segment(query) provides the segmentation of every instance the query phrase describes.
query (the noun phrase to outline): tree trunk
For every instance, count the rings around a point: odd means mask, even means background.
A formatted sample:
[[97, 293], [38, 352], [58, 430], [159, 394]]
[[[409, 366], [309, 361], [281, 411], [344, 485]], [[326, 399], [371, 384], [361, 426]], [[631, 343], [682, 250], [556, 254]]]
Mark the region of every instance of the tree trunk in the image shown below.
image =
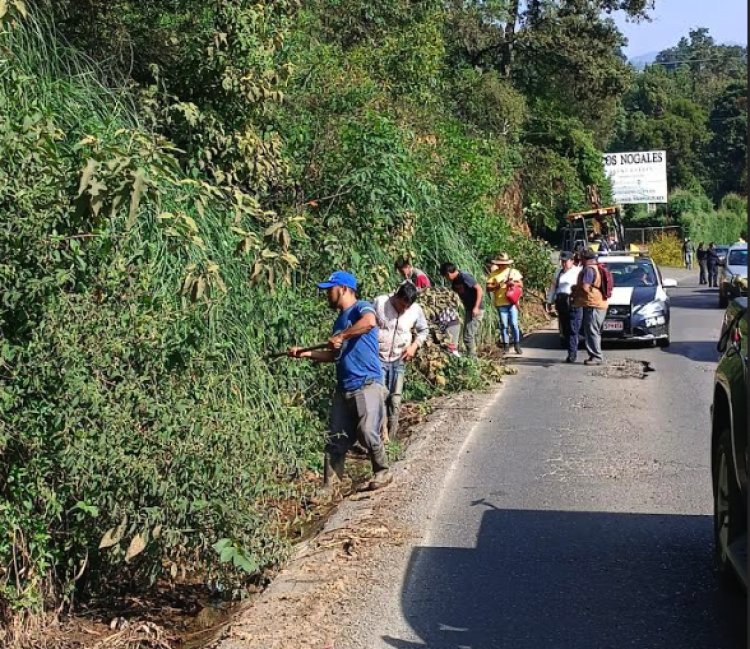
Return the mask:
[[505, 78], [509, 78], [512, 70], [513, 61], [515, 32], [519, 14], [519, 8], [520, 0], [511, 0], [509, 7], [507, 20], [504, 31], [504, 43], [502, 48], [500, 74]]

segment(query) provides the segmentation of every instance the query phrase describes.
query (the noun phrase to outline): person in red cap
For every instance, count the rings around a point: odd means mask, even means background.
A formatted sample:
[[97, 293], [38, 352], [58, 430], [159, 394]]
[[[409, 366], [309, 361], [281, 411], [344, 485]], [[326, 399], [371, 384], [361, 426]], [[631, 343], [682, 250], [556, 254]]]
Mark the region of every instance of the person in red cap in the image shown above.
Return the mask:
[[357, 279], [346, 271], [336, 271], [326, 280], [318, 284], [318, 288], [326, 290], [329, 307], [339, 312], [327, 350], [301, 351], [299, 347], [290, 347], [286, 353], [292, 358], [310, 358], [316, 362], [336, 362], [337, 384], [333, 399], [329, 433], [327, 437], [324, 458], [324, 485], [335, 492], [343, 476], [346, 454], [358, 439], [363, 443], [370, 457], [373, 475], [367, 487], [372, 490], [384, 487], [392, 481], [385, 449], [380, 435], [381, 423], [385, 415], [383, 373], [379, 355], [378, 330], [375, 310], [370, 302], [356, 299]]

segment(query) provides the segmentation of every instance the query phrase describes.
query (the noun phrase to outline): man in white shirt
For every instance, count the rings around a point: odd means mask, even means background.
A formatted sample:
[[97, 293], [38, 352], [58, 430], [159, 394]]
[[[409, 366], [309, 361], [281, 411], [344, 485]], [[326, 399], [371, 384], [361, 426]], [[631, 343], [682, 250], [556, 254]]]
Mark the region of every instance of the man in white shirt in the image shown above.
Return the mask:
[[568, 351], [566, 362], [571, 363], [576, 362], [579, 335], [582, 319], [582, 308], [572, 306], [571, 299], [571, 291], [577, 282], [582, 268], [574, 264], [572, 253], [564, 251], [560, 255], [560, 266], [557, 270], [546, 296], [546, 302], [554, 306], [558, 316], [561, 334], [565, 341], [565, 346]]
[[380, 361], [383, 368], [384, 383], [388, 393], [386, 401], [387, 420], [382, 427], [382, 435], [384, 442], [397, 432], [398, 418], [401, 405], [404, 379], [405, 363], [414, 357], [419, 347], [426, 341], [429, 331], [428, 325], [422, 308], [416, 302], [418, 291], [413, 283], [407, 281], [400, 285], [395, 294], [378, 296], [373, 302], [379, 331], [378, 337]]

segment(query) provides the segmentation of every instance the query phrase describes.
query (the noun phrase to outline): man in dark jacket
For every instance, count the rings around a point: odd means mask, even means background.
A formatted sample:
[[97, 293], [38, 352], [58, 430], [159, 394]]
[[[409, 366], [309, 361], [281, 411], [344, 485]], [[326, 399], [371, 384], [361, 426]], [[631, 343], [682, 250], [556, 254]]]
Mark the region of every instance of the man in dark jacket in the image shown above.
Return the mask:
[[463, 340], [466, 348], [467, 355], [472, 358], [476, 357], [476, 338], [478, 334], [484, 312], [482, 306], [483, 290], [481, 285], [469, 273], [460, 270], [451, 262], [444, 262], [440, 268], [440, 273], [447, 281], [451, 282], [451, 287], [459, 296], [463, 304], [465, 312]]
[[696, 251], [696, 256], [699, 266], [699, 284], [704, 286], [707, 282], [707, 251], [704, 246], [704, 242], [700, 242]]
[[706, 259], [708, 274], [708, 279], [709, 287], [718, 287], [718, 274], [719, 258], [714, 244], [712, 241], [709, 245], [707, 252], [707, 261]]

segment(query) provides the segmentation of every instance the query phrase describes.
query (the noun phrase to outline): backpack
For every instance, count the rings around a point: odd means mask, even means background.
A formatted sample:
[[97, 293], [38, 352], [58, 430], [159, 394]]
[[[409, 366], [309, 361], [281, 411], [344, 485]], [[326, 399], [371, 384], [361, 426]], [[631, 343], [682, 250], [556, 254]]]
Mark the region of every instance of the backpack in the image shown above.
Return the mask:
[[605, 265], [597, 263], [597, 267], [599, 271], [601, 284], [599, 291], [600, 290], [604, 299], [609, 300], [612, 296], [614, 285], [614, 280], [612, 275]]

